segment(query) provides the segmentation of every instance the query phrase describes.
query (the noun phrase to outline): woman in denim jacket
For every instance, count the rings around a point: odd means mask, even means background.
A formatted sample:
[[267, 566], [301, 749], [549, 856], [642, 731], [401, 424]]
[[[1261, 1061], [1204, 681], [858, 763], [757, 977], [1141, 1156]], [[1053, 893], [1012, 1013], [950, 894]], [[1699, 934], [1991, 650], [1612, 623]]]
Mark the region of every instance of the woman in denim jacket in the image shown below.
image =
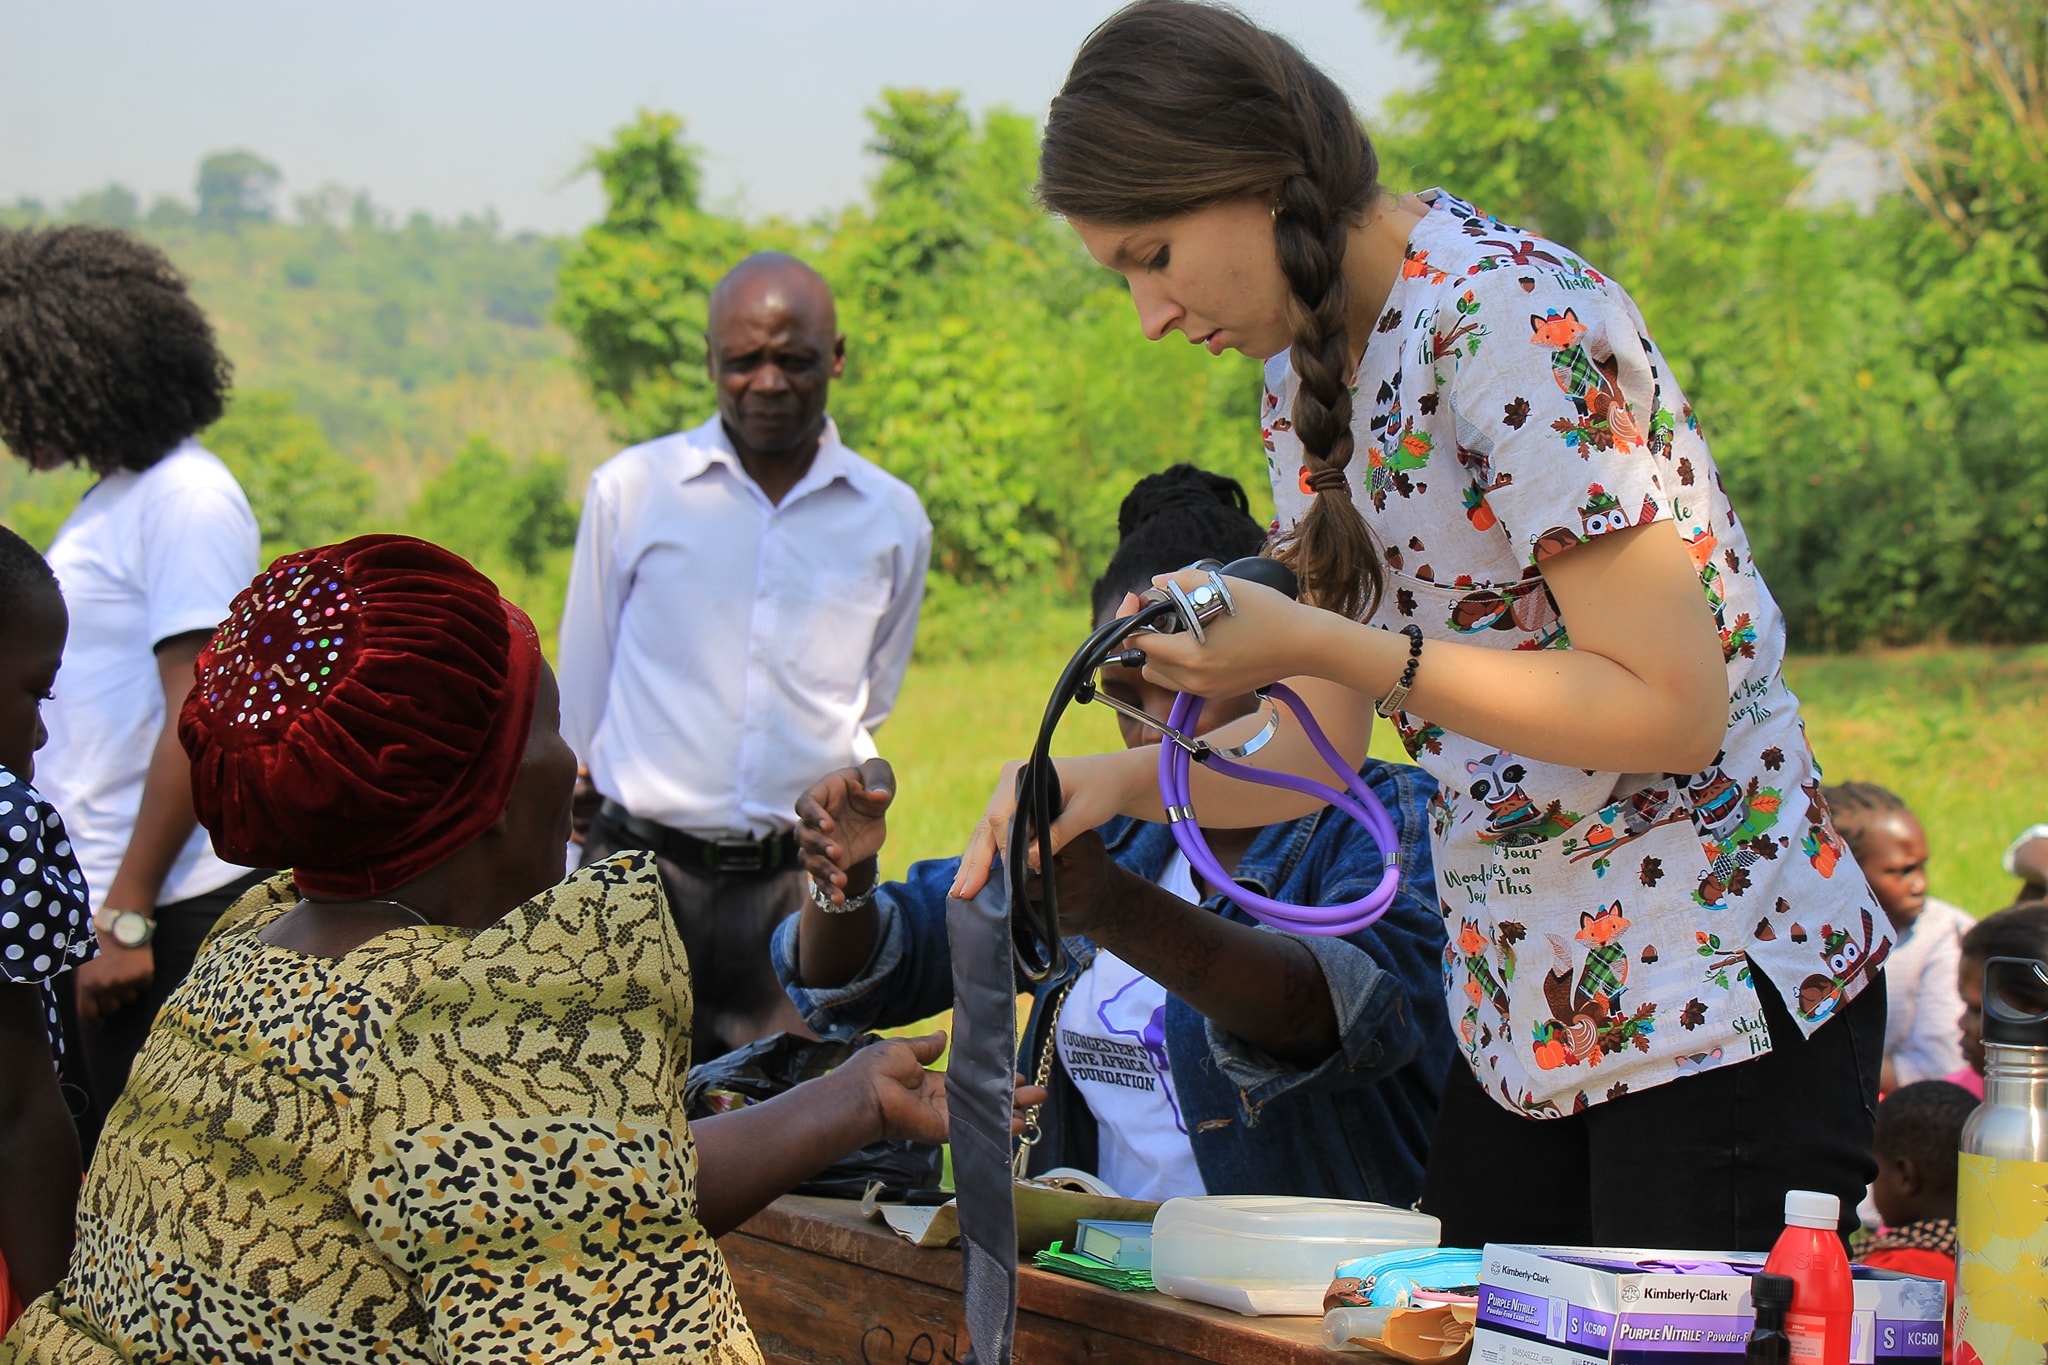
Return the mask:
[[[1095, 1172], [1129, 1198], [1246, 1192], [1336, 1197], [1409, 1205], [1416, 1200], [1453, 1039], [1442, 1001], [1446, 951], [1424, 821], [1433, 781], [1417, 768], [1368, 760], [1359, 771], [1392, 814], [1404, 855], [1399, 894], [1379, 922], [1346, 937], [1307, 937], [1265, 929], [1190, 871], [1167, 826], [1119, 818], [1072, 842], [1057, 858], [1068, 961], [1061, 974], [1033, 988], [1018, 1069], [1049, 1089], [1029, 1170], [1066, 1166]], [[876, 861], [896, 783], [882, 760], [823, 777], [797, 805], [807, 865], [819, 882], [812, 904], [779, 928], [774, 945], [777, 973], [808, 1022], [828, 1036], [910, 1024], [952, 1005], [946, 903], [958, 860], [918, 862], [904, 881], [876, 886]], [[1256, 553], [1264, 539], [1237, 482], [1183, 465], [1139, 481], [1119, 512], [1120, 547], [1093, 592], [1094, 618], [1107, 620], [1128, 593], [1195, 559]], [[1379, 881], [1383, 862], [1368, 833], [1328, 807], [1315, 815], [1257, 829], [1204, 831], [1220, 861], [1241, 882], [1290, 903], [1329, 905], [1357, 900]], [[1105, 692], [1163, 718], [1173, 695], [1146, 683], [1135, 668], [1103, 670]], [[1218, 727], [1254, 709], [1249, 696], [1211, 705], [1204, 719]], [[1122, 718], [1126, 745], [1153, 743], [1157, 735]]]

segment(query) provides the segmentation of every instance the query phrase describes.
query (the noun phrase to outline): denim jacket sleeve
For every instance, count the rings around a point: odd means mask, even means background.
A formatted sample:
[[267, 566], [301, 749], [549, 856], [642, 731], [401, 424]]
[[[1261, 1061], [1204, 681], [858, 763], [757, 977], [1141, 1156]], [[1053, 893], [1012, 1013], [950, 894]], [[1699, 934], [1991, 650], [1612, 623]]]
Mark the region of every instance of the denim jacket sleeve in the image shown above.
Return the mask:
[[950, 950], [946, 922], [946, 896], [957, 870], [957, 859], [924, 861], [913, 865], [904, 881], [882, 884], [875, 898], [881, 926], [870, 959], [854, 979], [836, 988], [808, 988], [799, 983], [798, 915], [785, 919], [774, 934], [772, 953], [776, 974], [804, 1020], [825, 1037], [850, 1037], [867, 1030], [911, 1024], [944, 1011], [952, 1005]]
[[[1402, 851], [1402, 874], [1395, 898], [1381, 919], [1356, 933], [1338, 938], [1288, 934], [1315, 956], [1329, 991], [1338, 1029], [1337, 1047], [1321, 1062], [1305, 1069], [1275, 1058], [1205, 1020], [1211, 1056], [1251, 1111], [1281, 1095], [1368, 1086], [1449, 1041], [1441, 990], [1443, 934], [1427, 828], [1427, 804], [1433, 784], [1420, 769], [1375, 762], [1364, 771], [1393, 818]], [[1357, 900], [1379, 881], [1382, 865], [1378, 849], [1365, 831], [1343, 815], [1327, 809], [1315, 818], [1307, 849], [1284, 878], [1277, 898], [1300, 904], [1337, 905]]]

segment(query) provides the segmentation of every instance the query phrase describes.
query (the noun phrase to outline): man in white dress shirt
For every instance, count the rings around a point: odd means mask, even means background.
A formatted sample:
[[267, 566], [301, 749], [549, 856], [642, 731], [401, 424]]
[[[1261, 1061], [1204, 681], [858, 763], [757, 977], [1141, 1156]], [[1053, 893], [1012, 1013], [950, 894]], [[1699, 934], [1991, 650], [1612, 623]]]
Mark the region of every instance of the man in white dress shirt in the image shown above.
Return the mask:
[[773, 929], [807, 894], [792, 835], [795, 800], [818, 774], [877, 755], [872, 733], [890, 713], [912, 650], [932, 528], [913, 490], [843, 445], [825, 409], [830, 382], [842, 374], [846, 355], [829, 286], [809, 265], [777, 252], [741, 261], [712, 293], [706, 339], [718, 413], [699, 427], [626, 449], [592, 474], [582, 513], [560, 635], [561, 722], [601, 801], [584, 841], [586, 863], [625, 847], [653, 849], [690, 956], [700, 1059], [803, 1024], [776, 979], [768, 950]]

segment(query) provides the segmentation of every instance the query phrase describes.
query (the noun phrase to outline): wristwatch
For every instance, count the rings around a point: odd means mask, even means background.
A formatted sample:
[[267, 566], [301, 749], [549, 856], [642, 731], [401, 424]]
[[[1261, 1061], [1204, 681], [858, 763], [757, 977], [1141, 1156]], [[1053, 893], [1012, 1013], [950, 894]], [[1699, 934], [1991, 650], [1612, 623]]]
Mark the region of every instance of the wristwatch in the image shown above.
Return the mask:
[[156, 932], [157, 924], [153, 917], [138, 911], [102, 907], [93, 912], [92, 920], [95, 930], [111, 939], [116, 944], [125, 948], [138, 948], [149, 943]]

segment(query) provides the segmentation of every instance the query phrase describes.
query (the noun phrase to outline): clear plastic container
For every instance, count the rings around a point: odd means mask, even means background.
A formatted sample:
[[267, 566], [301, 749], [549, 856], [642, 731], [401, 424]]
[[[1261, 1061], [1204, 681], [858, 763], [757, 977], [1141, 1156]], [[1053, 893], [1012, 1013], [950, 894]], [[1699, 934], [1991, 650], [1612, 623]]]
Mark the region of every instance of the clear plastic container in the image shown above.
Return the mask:
[[1153, 1281], [1162, 1292], [1248, 1314], [1321, 1316], [1323, 1298], [1340, 1263], [1392, 1250], [1439, 1245], [1441, 1225], [1433, 1216], [1365, 1202], [1276, 1196], [1205, 1196], [1167, 1200], [1161, 1207], [1153, 1226]]

